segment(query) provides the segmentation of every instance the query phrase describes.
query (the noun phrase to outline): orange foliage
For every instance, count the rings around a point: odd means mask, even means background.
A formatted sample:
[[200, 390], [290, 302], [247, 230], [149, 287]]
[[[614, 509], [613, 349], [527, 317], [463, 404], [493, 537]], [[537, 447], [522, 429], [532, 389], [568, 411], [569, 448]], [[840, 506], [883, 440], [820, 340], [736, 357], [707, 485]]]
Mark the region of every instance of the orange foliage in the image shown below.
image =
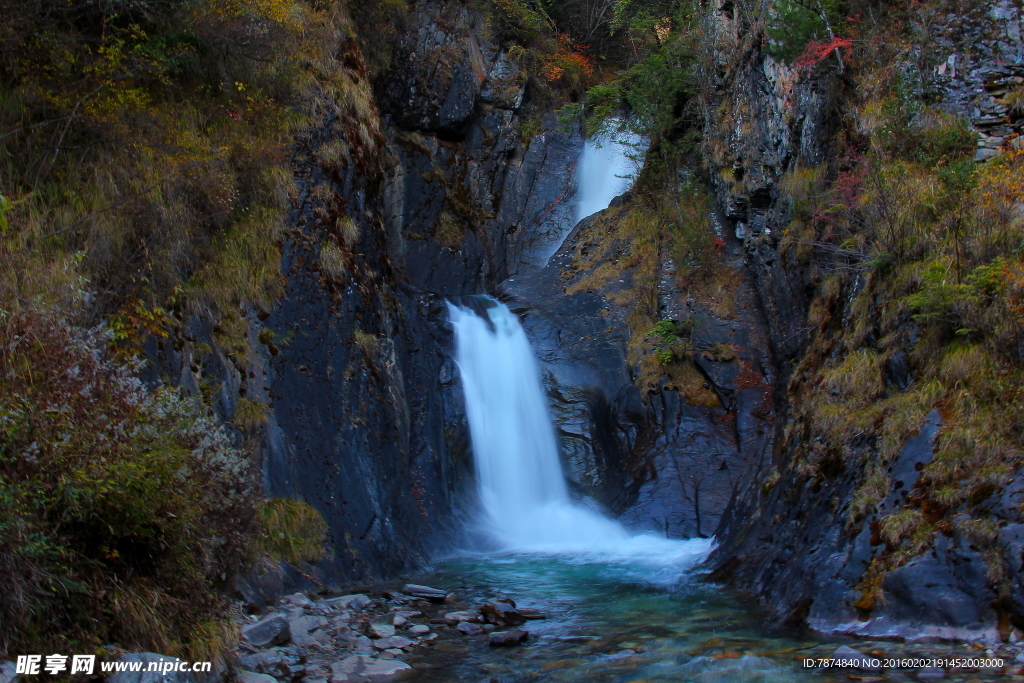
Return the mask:
[[594, 68], [592, 61], [583, 53], [584, 48], [573, 43], [567, 34], [558, 34], [558, 50], [546, 56], [540, 71], [542, 77], [549, 82], [557, 81], [564, 76], [568, 76], [586, 80], [593, 76]]

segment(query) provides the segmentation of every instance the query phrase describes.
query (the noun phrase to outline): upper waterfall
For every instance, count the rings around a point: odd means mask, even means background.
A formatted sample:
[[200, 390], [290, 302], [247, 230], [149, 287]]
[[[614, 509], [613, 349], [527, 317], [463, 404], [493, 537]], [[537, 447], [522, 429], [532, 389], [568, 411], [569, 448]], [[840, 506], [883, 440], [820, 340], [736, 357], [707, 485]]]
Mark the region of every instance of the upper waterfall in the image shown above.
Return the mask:
[[605, 139], [591, 138], [587, 140], [577, 166], [577, 202], [575, 223], [608, 207], [612, 199], [626, 191], [632, 184], [633, 175], [638, 171], [637, 153], [643, 146], [642, 140], [634, 135], [619, 135]]

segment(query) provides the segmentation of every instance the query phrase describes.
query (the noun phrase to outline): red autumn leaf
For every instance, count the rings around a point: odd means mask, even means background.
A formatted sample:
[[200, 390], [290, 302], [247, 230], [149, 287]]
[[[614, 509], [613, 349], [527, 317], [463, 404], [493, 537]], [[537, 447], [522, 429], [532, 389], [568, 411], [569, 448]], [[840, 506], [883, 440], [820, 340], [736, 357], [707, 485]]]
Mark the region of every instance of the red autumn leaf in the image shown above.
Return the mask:
[[836, 37], [826, 41], [810, 41], [798, 59], [794, 62], [794, 66], [801, 69], [808, 69], [812, 68], [838, 49], [848, 48], [852, 48], [852, 41], [846, 38]]

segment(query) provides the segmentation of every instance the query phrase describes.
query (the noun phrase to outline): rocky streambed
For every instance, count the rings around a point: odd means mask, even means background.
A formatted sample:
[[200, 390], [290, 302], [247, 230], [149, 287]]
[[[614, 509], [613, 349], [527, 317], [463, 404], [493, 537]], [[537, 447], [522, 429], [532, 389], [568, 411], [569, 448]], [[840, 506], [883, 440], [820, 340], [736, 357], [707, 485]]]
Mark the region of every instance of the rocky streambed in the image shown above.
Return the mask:
[[[727, 591], [652, 558], [508, 552], [464, 555], [439, 562], [431, 573], [414, 578], [417, 583], [379, 584], [340, 596], [292, 594], [262, 615], [240, 616], [242, 638], [234, 655], [244, 683], [348, 683], [354, 681], [406, 680], [421, 683], [555, 681], [678, 683], [686, 681], [820, 682], [938, 680], [962, 681], [1023, 680], [1024, 643], [969, 643], [818, 639], [804, 635], [768, 633], [762, 629], [763, 616], [751, 598]], [[935, 659], [959, 661], [963, 666], [925, 666]], [[986, 659], [1003, 661], [1000, 666], [968, 666]], [[841, 659], [846, 667], [828, 665]]]

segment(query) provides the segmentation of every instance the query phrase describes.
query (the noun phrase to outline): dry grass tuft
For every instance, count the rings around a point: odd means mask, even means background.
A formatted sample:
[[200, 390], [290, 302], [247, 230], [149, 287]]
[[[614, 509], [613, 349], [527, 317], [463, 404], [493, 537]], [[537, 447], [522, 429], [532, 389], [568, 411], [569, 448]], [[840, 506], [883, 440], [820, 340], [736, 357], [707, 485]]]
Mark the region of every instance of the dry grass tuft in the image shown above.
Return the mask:
[[353, 219], [347, 215], [343, 215], [338, 217], [336, 225], [337, 233], [342, 243], [346, 248], [351, 250], [358, 244], [360, 237], [360, 229]]
[[314, 562], [322, 558], [325, 552], [323, 544], [327, 533], [327, 524], [317, 510], [305, 502], [281, 498], [277, 498], [267, 501], [260, 510], [259, 517], [264, 529], [260, 542], [262, 550], [272, 557], [289, 563]]
[[366, 356], [371, 361], [376, 355], [379, 345], [379, 339], [374, 335], [365, 332], [357, 326], [353, 331], [354, 337], [354, 342]]
[[244, 432], [252, 434], [263, 428], [267, 423], [269, 410], [268, 406], [264, 403], [243, 397], [238, 400], [236, 405], [234, 418], [233, 422], [238, 429]]
[[332, 241], [326, 241], [321, 246], [318, 258], [321, 271], [329, 277], [337, 281], [343, 280], [348, 274], [348, 270], [347, 259], [344, 252]]

